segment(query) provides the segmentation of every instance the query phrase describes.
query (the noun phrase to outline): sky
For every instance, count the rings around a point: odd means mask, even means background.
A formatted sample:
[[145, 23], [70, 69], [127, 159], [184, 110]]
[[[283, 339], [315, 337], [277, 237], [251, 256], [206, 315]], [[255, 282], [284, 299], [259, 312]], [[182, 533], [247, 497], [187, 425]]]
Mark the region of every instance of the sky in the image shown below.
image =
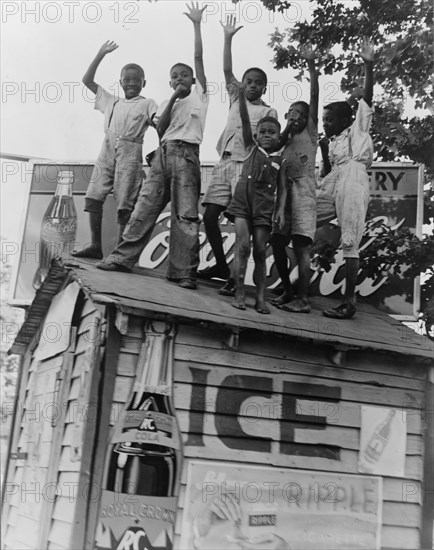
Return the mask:
[[[170, 96], [168, 71], [174, 63], [180, 61], [193, 65], [193, 25], [185, 15], [186, 2], [178, 0], [130, 0], [14, 2], [4, 0], [0, 2], [1, 16], [1, 78], [2, 82], [0, 151], [4, 153], [63, 161], [95, 161], [103, 139], [103, 116], [93, 109], [93, 96], [81, 83], [82, 76], [101, 45], [107, 40], [114, 40], [120, 48], [105, 57], [96, 73], [96, 81], [110, 91], [117, 92], [120, 69], [127, 63], [134, 62], [144, 66], [147, 82], [143, 95], [155, 99], [159, 103]], [[233, 13], [242, 27], [233, 40], [233, 68], [235, 76], [240, 78], [245, 69], [251, 66], [259, 66], [267, 72], [269, 84], [264, 100], [277, 109], [281, 121], [290, 104], [296, 100], [309, 98], [309, 83], [296, 81], [292, 69], [276, 71], [272, 64], [273, 51], [267, 44], [275, 28], [288, 28], [309, 15], [308, 1], [294, 1], [292, 8], [284, 14], [272, 14], [258, 1], [243, 0], [236, 5], [229, 1], [210, 1], [204, 14], [202, 27], [205, 69], [211, 96], [201, 153], [201, 161], [218, 161], [215, 145], [225, 125], [229, 106], [225, 88], [222, 66], [223, 32], [220, 23]], [[9, 160], [2, 162], [1, 192], [2, 236], [11, 239], [17, 235], [26, 200], [23, 172], [26, 168]], [[335, 78], [328, 76], [320, 80], [320, 102], [345, 99]], [[144, 154], [158, 146], [156, 132], [150, 129], [145, 136]]]

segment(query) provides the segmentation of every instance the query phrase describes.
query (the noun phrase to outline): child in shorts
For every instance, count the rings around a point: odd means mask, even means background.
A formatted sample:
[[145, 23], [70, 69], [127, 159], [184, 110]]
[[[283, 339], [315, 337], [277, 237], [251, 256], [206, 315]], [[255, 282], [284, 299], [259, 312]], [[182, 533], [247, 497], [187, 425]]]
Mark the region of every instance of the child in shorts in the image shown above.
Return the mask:
[[239, 101], [240, 115], [242, 122], [244, 146], [250, 153], [244, 161], [241, 176], [236, 186], [234, 195], [224, 215], [235, 224], [235, 231], [236, 235], [233, 274], [235, 282], [235, 297], [232, 303], [233, 307], [245, 310], [245, 293], [244, 282], [246, 270], [251, 248], [250, 242], [251, 236], [253, 241], [254, 275], [254, 280], [256, 287], [256, 297], [255, 308], [259, 313], [266, 314], [271, 313], [265, 301], [266, 277], [266, 251], [272, 227], [272, 223], [275, 206], [275, 196], [281, 162], [280, 135], [280, 123], [273, 117], [265, 117], [258, 121], [256, 136], [253, 136], [246, 103], [245, 92], [248, 84], [243, 82], [239, 88]]
[[76, 257], [101, 259], [103, 255], [102, 250], [102, 229], [103, 205], [108, 194], [113, 191], [117, 212], [117, 219], [119, 226], [119, 236], [121, 236], [133, 210], [140, 188], [143, 166], [142, 151], [144, 135], [149, 126], [153, 126], [153, 118], [157, 109], [157, 102], [139, 95], [146, 83], [144, 71], [139, 65], [129, 64], [123, 67], [120, 77], [120, 83], [125, 95], [125, 99], [112, 95], [94, 81], [97, 69], [104, 57], [119, 47], [112, 41], [108, 41], [103, 44], [83, 77], [83, 84], [96, 95], [95, 108], [105, 115], [105, 137], [93, 171], [85, 197], [85, 209], [89, 214], [91, 243], [72, 254]]
[[341, 305], [322, 311], [326, 317], [337, 319], [348, 319], [353, 317], [356, 312], [355, 291], [359, 267], [359, 246], [364, 231], [366, 214], [369, 202], [370, 190], [367, 170], [372, 163], [373, 145], [369, 132], [373, 114], [372, 104], [373, 90], [373, 71], [374, 49], [370, 41], [365, 38], [360, 49], [360, 55], [364, 61], [365, 77], [363, 96], [359, 103], [355, 119], [352, 122], [352, 111], [348, 102], [338, 102], [327, 105], [323, 111], [323, 129], [329, 141], [327, 152], [327, 142], [322, 149], [323, 156], [330, 158], [331, 170], [323, 179], [317, 198], [318, 226], [336, 217], [341, 230], [341, 242], [345, 266], [345, 294]]
[[[202, 202], [205, 207], [204, 218], [204, 224], [207, 237], [215, 258], [215, 265], [200, 271], [197, 276], [206, 279], [215, 278], [228, 279], [230, 274], [223, 247], [223, 241], [218, 221], [221, 214], [227, 207], [231, 200], [235, 186], [240, 176], [244, 161], [248, 154], [243, 138], [243, 129], [240, 117], [238, 92], [240, 83], [235, 77], [232, 70], [232, 38], [242, 27], [236, 27], [236, 21], [234, 16], [228, 16], [225, 24], [221, 23], [224, 31], [224, 41], [223, 64], [225, 80], [230, 102], [230, 108], [226, 126], [217, 144], [217, 150], [220, 156], [220, 160], [214, 168], [211, 181]], [[277, 119], [277, 112], [264, 103], [261, 97], [266, 92], [267, 76], [263, 70], [254, 67], [246, 70], [242, 78], [242, 82], [245, 86], [245, 95], [252, 133], [256, 134], [258, 121], [268, 115]], [[233, 295], [234, 281], [230, 279], [222, 290], [221, 294], [226, 294], [223, 289], [228, 286], [228, 294]]]
[[[278, 272], [282, 282], [283, 294], [270, 302], [285, 311], [297, 313], [309, 313], [311, 308], [308, 299], [308, 289], [310, 277], [310, 253], [316, 229], [316, 189], [315, 166], [318, 136], [318, 98], [319, 94], [318, 75], [315, 65], [315, 54], [310, 44], [306, 44], [301, 50], [300, 54], [307, 62], [310, 78], [310, 104], [300, 101], [291, 105], [287, 114], [287, 125], [281, 137], [287, 140], [282, 156], [285, 161], [281, 174], [283, 181], [280, 188], [289, 199], [287, 214], [282, 209], [278, 214], [287, 220], [282, 230], [275, 226], [270, 240]], [[290, 280], [286, 247], [291, 239], [298, 264], [297, 298], [295, 298]], [[280, 198], [280, 204], [285, 206], [286, 196]]]
[[158, 217], [170, 200], [171, 202], [170, 244], [166, 277], [170, 280], [178, 282], [179, 286], [189, 289], [196, 289], [196, 274], [199, 263], [199, 222], [198, 205], [200, 193], [200, 173], [199, 146], [202, 141], [208, 104], [207, 86], [203, 63], [201, 30], [200, 25], [203, 12], [206, 8], [201, 9], [192, 2], [186, 15], [193, 22], [195, 37], [195, 62], [196, 80], [192, 68], [184, 63], [177, 63], [170, 69], [170, 86], [174, 91], [172, 97], [160, 106], [154, 118], [161, 143], [154, 156], [148, 176], [143, 182], [132, 216], [123, 234], [121, 242], [104, 261], [97, 263], [98, 268], [107, 271], [121, 271], [130, 272], [149, 240]]

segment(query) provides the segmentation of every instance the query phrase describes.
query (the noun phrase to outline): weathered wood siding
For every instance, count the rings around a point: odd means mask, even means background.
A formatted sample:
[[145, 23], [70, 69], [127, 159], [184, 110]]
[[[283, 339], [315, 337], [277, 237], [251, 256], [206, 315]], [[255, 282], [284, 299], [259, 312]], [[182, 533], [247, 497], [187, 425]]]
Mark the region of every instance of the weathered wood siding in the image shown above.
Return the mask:
[[[333, 349], [325, 345], [314, 345], [255, 331], [241, 333], [237, 352], [227, 348], [229, 331], [179, 325], [175, 349], [174, 383], [175, 403], [183, 436], [185, 461], [176, 530], [179, 542], [185, 491], [187, 460], [193, 458], [228, 461], [360, 475], [357, 469], [362, 404], [399, 408], [407, 413], [405, 478], [383, 477], [382, 548], [419, 548], [420, 544], [423, 456], [424, 393], [426, 369], [409, 358], [391, 354], [356, 350], [347, 352], [345, 364], [336, 366], [330, 358]], [[325, 417], [325, 425], [318, 426], [320, 416]], [[309, 415], [311, 420], [298, 415]]]
[[[40, 361], [33, 360], [34, 352], [26, 359], [31, 363], [23, 383], [24, 391], [19, 403], [19, 423], [16, 448], [12, 448], [13, 453], [25, 453], [25, 457], [12, 462], [8, 482], [13, 493], [7, 500], [6, 534], [4, 541], [5, 550], [29, 549], [41, 548], [41, 543], [48, 549], [69, 549], [72, 532], [81, 462], [80, 450], [85, 422], [89, 416], [88, 411], [90, 360], [96, 340], [95, 327], [100, 325], [96, 322], [99, 314], [91, 300], [86, 300], [78, 327], [74, 333], [76, 337], [68, 352]], [[61, 376], [60, 384], [56, 384], [57, 375]]]

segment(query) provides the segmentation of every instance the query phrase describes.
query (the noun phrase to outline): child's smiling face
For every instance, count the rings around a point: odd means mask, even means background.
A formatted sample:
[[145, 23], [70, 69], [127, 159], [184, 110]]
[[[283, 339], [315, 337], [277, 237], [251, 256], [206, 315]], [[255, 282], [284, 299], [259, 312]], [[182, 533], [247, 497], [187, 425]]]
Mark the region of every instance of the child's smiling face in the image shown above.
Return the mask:
[[277, 124], [270, 121], [264, 121], [258, 125], [256, 138], [259, 145], [261, 147], [266, 151], [272, 151], [276, 149], [279, 143], [280, 136], [279, 131]]
[[285, 117], [287, 120], [288, 127], [290, 128], [291, 133], [299, 133], [306, 127], [308, 119], [308, 110], [305, 105], [298, 103], [294, 103], [289, 109], [287, 114]]
[[173, 90], [176, 90], [179, 85], [183, 90], [181, 97], [185, 97], [189, 94], [194, 83], [194, 76], [192, 70], [188, 67], [181, 64], [173, 66], [170, 72], [170, 85]]
[[124, 92], [126, 99], [131, 99], [138, 96], [143, 88], [145, 84], [143, 76], [137, 69], [132, 68], [122, 69], [120, 80], [120, 84]]

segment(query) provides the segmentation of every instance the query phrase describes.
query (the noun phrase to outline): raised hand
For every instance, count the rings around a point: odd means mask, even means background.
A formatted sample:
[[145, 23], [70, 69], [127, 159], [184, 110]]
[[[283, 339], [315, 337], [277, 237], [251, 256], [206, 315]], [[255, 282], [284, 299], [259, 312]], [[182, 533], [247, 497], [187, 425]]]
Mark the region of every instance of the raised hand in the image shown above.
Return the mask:
[[359, 52], [360, 55], [365, 62], [373, 62], [374, 58], [374, 46], [373, 44], [368, 37], [365, 37], [362, 41], [362, 43]]
[[110, 53], [118, 48], [119, 46], [113, 41], [108, 40], [100, 47], [99, 54], [104, 55]]
[[316, 56], [316, 48], [315, 50], [310, 42], [306, 42], [305, 44], [300, 44], [300, 56], [304, 59], [308, 61], [315, 60]]
[[226, 25], [222, 22], [220, 22], [222, 27], [224, 31], [225, 36], [230, 36], [230, 37], [236, 34], [242, 27], [243, 26], [240, 26], [236, 27], [236, 19], [234, 15], [228, 15], [226, 19]]
[[205, 11], [207, 7], [206, 5], [201, 9], [199, 8], [199, 4], [197, 1], [195, 6], [193, 1], [190, 7], [187, 3], [186, 6], [189, 11], [188, 13], [184, 12], [185, 15], [194, 23], [200, 23], [202, 19], [202, 15], [204, 11]]

